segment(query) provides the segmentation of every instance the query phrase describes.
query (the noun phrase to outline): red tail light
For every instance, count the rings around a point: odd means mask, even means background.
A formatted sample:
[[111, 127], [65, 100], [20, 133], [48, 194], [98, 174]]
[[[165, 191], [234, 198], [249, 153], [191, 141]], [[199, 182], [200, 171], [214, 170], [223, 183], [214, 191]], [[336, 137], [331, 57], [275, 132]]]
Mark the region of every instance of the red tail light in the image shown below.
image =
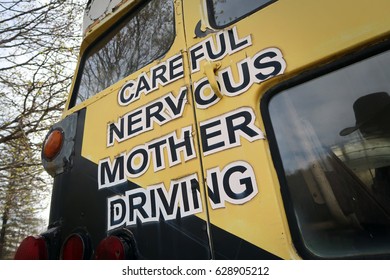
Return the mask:
[[119, 237], [115, 236], [109, 236], [101, 241], [96, 248], [95, 259], [100, 260], [121, 260], [125, 259], [125, 245]]
[[80, 260], [85, 259], [86, 255], [86, 248], [84, 240], [81, 235], [77, 234], [73, 234], [68, 237], [63, 245], [61, 253], [61, 256], [63, 260]]
[[27, 236], [21, 243], [18, 248], [14, 257], [15, 260], [41, 260], [48, 259], [48, 252], [46, 243], [44, 238], [40, 236], [36, 237], [32, 236]]

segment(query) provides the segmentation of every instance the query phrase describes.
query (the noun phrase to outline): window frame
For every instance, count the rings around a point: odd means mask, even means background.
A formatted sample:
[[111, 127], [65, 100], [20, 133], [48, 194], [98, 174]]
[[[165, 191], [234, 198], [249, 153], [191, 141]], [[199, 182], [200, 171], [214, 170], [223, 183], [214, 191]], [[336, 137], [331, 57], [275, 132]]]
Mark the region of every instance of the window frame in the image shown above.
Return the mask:
[[[69, 102], [67, 110], [69, 110], [77, 106], [82, 103], [76, 103], [77, 98], [85, 64], [88, 58], [96, 52], [96, 50], [94, 50], [101, 40], [110, 35], [111, 32], [116, 29], [121, 25], [125, 25], [141, 10], [152, 0], [146, 0], [139, 3], [133, 8], [120, 18], [106, 30], [88, 45], [84, 51], [80, 53], [81, 57], [77, 71], [76, 77]], [[173, 21], [174, 35], [173, 39], [170, 44], [166, 49], [161, 55], [160, 58], [164, 57], [168, 53], [175, 41], [177, 33], [174, 0], [170, 0], [173, 6]], [[137, 71], [145, 67], [157, 59], [153, 59], [155, 60], [150, 61], [144, 66], [135, 71]], [[89, 100], [106, 89], [103, 90], [95, 94], [85, 100]], [[133, 74], [134, 72], [116, 82], [117, 83], [129, 76]], [[83, 42], [84, 40], [87, 38], [83, 38]]]
[[[283, 163], [272, 123], [269, 108], [269, 103], [273, 97], [288, 89], [305, 83], [314, 79], [364, 60], [371, 57], [390, 50], [390, 38], [386, 38], [366, 47], [358, 47], [335, 60], [324, 62], [298, 75], [283, 81], [266, 91], [260, 101], [260, 111], [264, 122], [265, 130], [268, 139], [272, 161], [279, 181], [281, 194], [293, 243], [299, 255], [304, 259], [327, 259], [314, 254], [305, 246], [304, 239], [299, 228], [297, 218], [295, 214], [292, 198], [285, 174]], [[345, 256], [338, 259], [386, 259], [390, 258], [390, 251], [388, 254], [370, 255]]]
[[213, 0], [205, 0], [206, 2], [208, 19], [211, 27], [215, 29], [222, 29], [231, 25], [245, 18], [274, 3], [278, 1], [279, 0], [270, 0], [270, 1], [247, 13], [224, 25], [219, 26], [216, 22], [215, 19], [213, 8], [214, 8]]

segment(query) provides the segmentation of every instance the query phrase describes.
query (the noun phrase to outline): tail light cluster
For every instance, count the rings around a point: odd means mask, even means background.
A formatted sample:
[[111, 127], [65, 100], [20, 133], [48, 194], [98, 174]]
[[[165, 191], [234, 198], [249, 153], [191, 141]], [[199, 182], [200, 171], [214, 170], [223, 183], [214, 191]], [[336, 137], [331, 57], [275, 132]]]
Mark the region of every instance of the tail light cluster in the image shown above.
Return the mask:
[[99, 260], [118, 260], [133, 259], [137, 259], [138, 257], [135, 241], [133, 234], [127, 229], [124, 228], [114, 232], [109, 236], [104, 239], [97, 245], [96, 250], [94, 255], [94, 259]]
[[45, 239], [41, 236], [27, 236], [21, 243], [18, 248], [14, 257], [14, 259], [19, 260], [41, 260], [48, 259], [48, 250], [47, 245]]
[[[53, 228], [38, 236], [28, 236], [21, 242], [13, 259], [22, 260], [33, 260], [56, 259], [73, 260], [92, 259], [120, 260], [137, 258], [136, 248], [134, 238], [131, 232], [126, 229], [122, 229], [113, 233], [107, 237], [100, 241], [93, 252], [90, 236], [84, 231], [78, 230], [69, 235], [61, 246], [58, 242], [61, 236], [59, 228]], [[47, 135], [42, 150], [42, 163], [46, 171], [53, 177], [64, 172], [72, 167], [72, 156], [76, 134], [77, 122], [77, 112], [68, 116], [53, 126]]]
[[63, 244], [61, 249], [60, 258], [64, 260], [79, 260], [86, 259], [90, 257], [92, 251], [91, 249], [90, 240], [86, 234], [76, 233], [74, 233], [69, 236], [68, 237]]
[[109, 236], [101, 241], [97, 247], [95, 255], [95, 259], [118, 260], [124, 260], [125, 258], [125, 248], [124, 243], [119, 237], [115, 236]]
[[15, 260], [43, 260], [57, 258], [65, 260], [81, 260], [85, 259], [108, 260], [114, 260], [137, 259], [137, 254], [135, 248], [135, 242], [132, 233], [125, 229], [123, 229], [112, 234], [100, 241], [96, 247], [95, 252], [93, 252], [89, 236], [85, 233], [77, 232], [78, 233], [73, 233], [66, 238], [61, 247], [59, 255], [51, 253], [57, 251], [50, 248], [53, 244], [53, 242], [49, 242], [48, 238], [43, 236], [28, 236], [20, 244], [14, 257]]

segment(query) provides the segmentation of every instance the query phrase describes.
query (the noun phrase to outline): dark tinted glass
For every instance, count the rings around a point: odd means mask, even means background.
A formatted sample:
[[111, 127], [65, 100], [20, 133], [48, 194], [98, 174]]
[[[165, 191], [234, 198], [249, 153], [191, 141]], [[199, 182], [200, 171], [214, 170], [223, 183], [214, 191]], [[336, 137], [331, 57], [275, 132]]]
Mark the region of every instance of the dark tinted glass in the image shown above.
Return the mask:
[[275, 95], [270, 101], [269, 110], [284, 170], [288, 191], [292, 200], [293, 210], [298, 223], [297, 227], [302, 237], [304, 246], [312, 254], [325, 258], [353, 257], [370, 256], [390, 253], [390, 69], [390, 52], [385, 52], [292, 88]]
[[275, 1], [276, 0], [209, 0], [209, 5], [211, 9], [212, 15], [212, 20], [217, 27], [221, 27], [225, 26], [250, 13]]

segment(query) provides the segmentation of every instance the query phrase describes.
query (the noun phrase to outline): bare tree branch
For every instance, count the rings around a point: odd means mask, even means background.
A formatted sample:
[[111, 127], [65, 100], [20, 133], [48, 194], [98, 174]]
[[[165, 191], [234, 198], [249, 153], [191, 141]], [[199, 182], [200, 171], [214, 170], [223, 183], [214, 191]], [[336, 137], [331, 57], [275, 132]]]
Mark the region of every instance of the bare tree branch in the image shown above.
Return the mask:
[[0, 107], [0, 171], [0, 259], [12, 257], [12, 252], [26, 234], [33, 234], [41, 224], [37, 215], [43, 206], [42, 202], [49, 192], [48, 183], [49, 178], [45, 175], [41, 166], [40, 151], [45, 134], [56, 119], [58, 119], [65, 103], [77, 57], [81, 33], [81, 18], [86, 0], [9, 0], [0, 2]]

